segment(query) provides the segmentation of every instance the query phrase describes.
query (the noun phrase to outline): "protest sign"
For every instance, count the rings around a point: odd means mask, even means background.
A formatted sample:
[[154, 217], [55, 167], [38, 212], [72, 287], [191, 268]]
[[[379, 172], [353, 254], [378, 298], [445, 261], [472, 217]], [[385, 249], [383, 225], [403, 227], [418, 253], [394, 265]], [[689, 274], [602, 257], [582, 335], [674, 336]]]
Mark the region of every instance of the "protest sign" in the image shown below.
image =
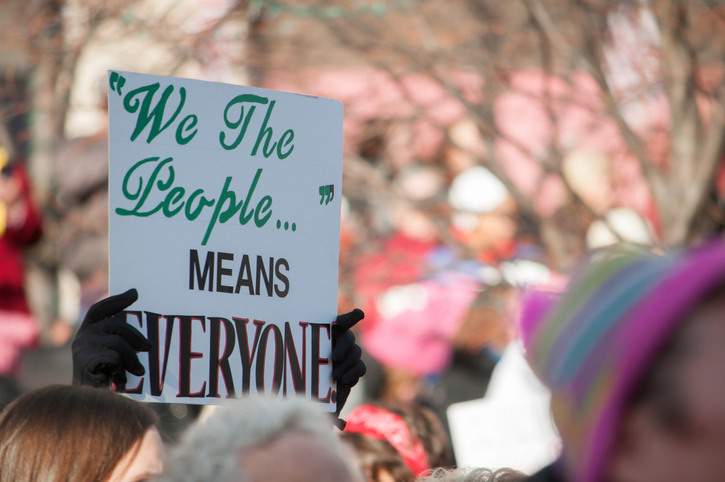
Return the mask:
[[260, 393], [283, 397], [299, 394], [334, 410], [335, 387], [330, 378], [331, 324], [336, 317], [342, 168], [342, 104], [338, 101], [248, 87], [114, 71], [109, 72], [109, 187], [110, 293], [114, 294], [136, 287], [140, 299], [126, 311], [126, 321], [148, 336], [152, 350], [138, 355], [147, 372], [141, 377], [130, 376], [126, 385], [116, 388], [139, 400], [204, 404]]
[[516, 469], [528, 474], [534, 473], [558, 458], [562, 444], [551, 415], [550, 406], [551, 395], [547, 388], [540, 383], [526, 362], [522, 343], [516, 340], [506, 348], [492, 375], [485, 397], [481, 399], [453, 404], [446, 410], [457, 463], [461, 466], [485, 467], [493, 469], [505, 467]]

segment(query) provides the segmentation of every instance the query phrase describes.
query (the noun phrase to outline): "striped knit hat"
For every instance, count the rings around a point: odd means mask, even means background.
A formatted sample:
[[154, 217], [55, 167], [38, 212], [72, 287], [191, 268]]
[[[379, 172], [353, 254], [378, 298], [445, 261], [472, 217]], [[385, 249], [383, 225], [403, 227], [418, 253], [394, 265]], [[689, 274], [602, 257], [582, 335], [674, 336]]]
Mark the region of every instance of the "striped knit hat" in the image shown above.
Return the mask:
[[725, 283], [725, 244], [717, 241], [675, 255], [661, 256], [621, 249], [591, 267], [570, 285], [569, 289], [538, 323], [522, 327], [527, 344], [529, 361], [536, 373], [552, 391], [552, 412], [563, 441], [563, 468], [567, 482], [600, 482], [613, 447], [622, 415], [629, 398], [663, 345], [695, 306], [716, 288]]

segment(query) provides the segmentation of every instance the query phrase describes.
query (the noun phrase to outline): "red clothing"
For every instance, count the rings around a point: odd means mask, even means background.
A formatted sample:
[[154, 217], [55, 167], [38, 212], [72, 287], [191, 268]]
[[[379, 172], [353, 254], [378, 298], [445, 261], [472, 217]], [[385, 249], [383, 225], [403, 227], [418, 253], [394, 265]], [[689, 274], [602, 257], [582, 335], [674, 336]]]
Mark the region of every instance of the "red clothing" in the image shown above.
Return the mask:
[[366, 321], [361, 329], [366, 330], [376, 323], [378, 319], [376, 304], [379, 296], [392, 287], [398, 285], [405, 285], [419, 281], [426, 272], [425, 257], [437, 244], [433, 241], [423, 241], [412, 239], [400, 233], [396, 233], [386, 240], [379, 251], [365, 254], [359, 257], [356, 262], [357, 266], [354, 275], [356, 295], [366, 315]]
[[16, 163], [13, 168], [12, 176], [18, 176], [22, 187], [22, 192], [27, 208], [24, 222], [17, 226], [6, 226], [5, 230], [0, 236], [0, 310], [19, 312], [29, 314], [29, 309], [24, 292], [24, 268], [23, 249], [37, 241], [41, 235], [40, 218], [38, 211], [32, 200], [27, 176], [24, 169], [20, 163]]

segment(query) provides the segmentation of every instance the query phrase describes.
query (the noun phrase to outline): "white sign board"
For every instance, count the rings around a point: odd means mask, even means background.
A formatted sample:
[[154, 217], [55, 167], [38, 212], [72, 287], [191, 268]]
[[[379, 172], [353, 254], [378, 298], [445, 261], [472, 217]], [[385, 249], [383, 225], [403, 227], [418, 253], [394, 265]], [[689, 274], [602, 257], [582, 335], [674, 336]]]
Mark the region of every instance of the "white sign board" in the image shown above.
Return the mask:
[[515, 342], [507, 347], [492, 376], [486, 395], [483, 399], [453, 404], [446, 410], [458, 466], [484, 467], [492, 469], [513, 468], [528, 474], [532, 474], [557, 459], [561, 451], [561, 443], [550, 410], [550, 393], [538, 380], [525, 361], [522, 344]]
[[330, 378], [331, 324], [336, 318], [342, 169], [342, 104], [338, 101], [248, 87], [114, 71], [109, 72], [109, 163], [110, 293], [115, 294], [136, 287], [140, 299], [126, 311], [127, 321], [149, 337], [153, 350], [138, 355], [146, 370], [144, 377], [131, 377], [125, 387], [117, 387], [137, 400], [205, 404], [262, 393], [285, 397], [300, 393], [334, 411], [335, 387]]

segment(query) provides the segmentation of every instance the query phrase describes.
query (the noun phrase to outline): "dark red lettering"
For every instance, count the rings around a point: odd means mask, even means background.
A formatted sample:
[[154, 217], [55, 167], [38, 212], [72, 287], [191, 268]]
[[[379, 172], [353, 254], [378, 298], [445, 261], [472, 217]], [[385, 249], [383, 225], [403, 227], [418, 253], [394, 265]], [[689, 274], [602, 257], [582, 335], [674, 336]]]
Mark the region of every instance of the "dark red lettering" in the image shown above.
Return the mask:
[[179, 390], [177, 397], [202, 398], [206, 389], [207, 381], [204, 382], [200, 391], [191, 393], [191, 382], [190, 378], [191, 374], [191, 361], [194, 359], [203, 358], [203, 354], [198, 352], [191, 352], [192, 330], [192, 322], [197, 319], [201, 324], [203, 332], [206, 332], [206, 318], [203, 316], [192, 316], [183, 315], [175, 317], [179, 318], [180, 337], [179, 344]]
[[261, 336], [256, 361], [256, 384], [258, 393], [266, 393], [264, 385], [267, 347], [270, 332], [274, 333], [274, 344], [275, 348], [273, 381], [271, 394], [278, 394], [281, 387], [284, 371], [284, 345], [283, 336], [278, 326], [270, 324], [264, 330]]
[[320, 383], [319, 370], [320, 365], [326, 365], [330, 363], [329, 358], [324, 358], [320, 357], [321, 339], [320, 331], [323, 327], [327, 332], [327, 341], [330, 341], [330, 324], [319, 324], [311, 323], [311, 360], [311, 382], [312, 396], [320, 402], [326, 403], [330, 403], [331, 390], [329, 387], [324, 399], [319, 396]]
[[[218, 382], [219, 370], [221, 369], [222, 375], [227, 393], [227, 398], [236, 398], [231, 369], [229, 359], [235, 347], [235, 333], [234, 326], [230, 320], [219, 317], [209, 317], [210, 327], [210, 359], [209, 384], [207, 397], [221, 398], [218, 392]], [[224, 353], [219, 357], [221, 338], [221, 326], [224, 325], [225, 339], [225, 346]]]
[[252, 348], [250, 349], [248, 340], [247, 325], [250, 319], [238, 318], [232, 317], [236, 326], [236, 331], [240, 349], [240, 354], [242, 365], [242, 393], [248, 393], [250, 388], [251, 368], [253, 358], [257, 350], [262, 328], [266, 322], [259, 320], [254, 320], [255, 330], [255, 334]]

